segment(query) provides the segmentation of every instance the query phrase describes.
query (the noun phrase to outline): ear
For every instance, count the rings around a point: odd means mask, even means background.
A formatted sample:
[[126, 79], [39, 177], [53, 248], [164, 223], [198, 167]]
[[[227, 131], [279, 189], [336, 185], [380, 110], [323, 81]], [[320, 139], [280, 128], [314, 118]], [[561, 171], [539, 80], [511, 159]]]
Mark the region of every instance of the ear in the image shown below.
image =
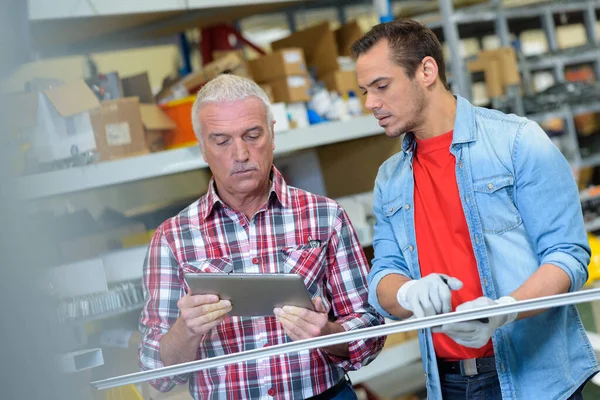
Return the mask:
[[275, 150], [275, 142], [274, 137], [275, 135], [274, 128], [276, 121], [274, 118], [271, 123], [270, 129], [271, 139], [273, 150]]
[[433, 57], [427, 56], [422, 60], [420, 70], [424, 87], [429, 88], [435, 83], [438, 78], [438, 68], [437, 63]]

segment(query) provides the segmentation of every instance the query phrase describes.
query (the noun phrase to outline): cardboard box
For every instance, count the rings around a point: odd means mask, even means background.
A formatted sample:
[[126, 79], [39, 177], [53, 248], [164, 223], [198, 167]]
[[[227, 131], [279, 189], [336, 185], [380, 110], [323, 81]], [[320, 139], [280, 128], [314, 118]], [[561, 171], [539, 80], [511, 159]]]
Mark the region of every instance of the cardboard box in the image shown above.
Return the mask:
[[126, 77], [121, 79], [123, 90], [124, 97], [138, 97], [141, 104], [142, 103], [155, 103], [150, 83], [148, 74], [149, 73], [146, 72], [128, 77]]
[[318, 147], [316, 150], [318, 154], [320, 167], [325, 186], [326, 196], [336, 198], [372, 191], [378, 170], [382, 163], [401, 150], [401, 138], [390, 138], [382, 134], [374, 136]]
[[214, 78], [218, 75], [224, 73], [228, 73], [248, 78], [251, 78], [251, 74], [248, 70], [245, 60], [235, 53], [230, 52], [222, 57], [204, 66], [203, 70], [204, 74], [205, 82], [207, 82]]
[[207, 82], [203, 69], [198, 71], [195, 71], [183, 77], [177, 81], [163, 88], [156, 96], [156, 100], [162, 103], [186, 97], [193, 93], [195, 93], [199, 90], [201, 86]]
[[279, 50], [251, 61], [249, 63], [251, 72], [256, 82], [266, 82], [289, 76], [300, 75], [307, 75], [307, 70], [303, 52], [301, 48], [289, 48]]
[[502, 96], [505, 92], [507, 86], [520, 84], [520, 75], [516, 59], [516, 55], [514, 49], [509, 47], [504, 47], [499, 49], [482, 51], [478, 54], [478, 59], [470, 62], [467, 65], [469, 72], [484, 72], [487, 92], [489, 98]]
[[308, 80], [305, 76], [291, 76], [289, 77], [285, 77], [269, 82], [272, 88], [274, 101], [279, 102], [289, 103], [310, 101], [310, 93], [309, 95], [310, 84]]
[[97, 145], [97, 149], [100, 156], [100, 161], [113, 160], [135, 155], [145, 154], [149, 152], [146, 142], [146, 138], [144, 128], [142, 124], [139, 100], [136, 96], [112, 101], [102, 102], [101, 107], [91, 111], [91, 118]]
[[316, 76], [320, 78], [331, 72], [339, 69], [339, 65], [337, 60], [338, 52], [335, 35], [331, 30], [328, 21], [304, 30], [298, 31], [287, 37], [279, 40], [272, 43], [272, 48], [274, 51], [286, 48], [300, 48], [303, 50], [307, 66], [315, 69]]
[[100, 102], [84, 81], [78, 81], [73, 83], [52, 88], [38, 94], [37, 107], [37, 125], [32, 143], [33, 153], [40, 162], [49, 162], [69, 158], [75, 154], [95, 150], [96, 143], [89, 111], [99, 108]]
[[237, 49], [233, 50], [215, 50], [212, 52], [213, 60], [216, 60], [224, 57], [232, 53], [239, 57], [241, 59], [245, 60], [246, 58], [244, 54], [244, 50], [242, 49]]
[[146, 138], [146, 147], [151, 152], [157, 152], [165, 149], [165, 143], [164, 136], [166, 132], [171, 130], [176, 129], [176, 125], [166, 114], [160, 107], [154, 104], [140, 104], [140, 110], [142, 123], [144, 127]]
[[351, 21], [343, 25], [335, 31], [335, 35], [339, 54], [341, 56], [346, 56], [351, 57], [352, 55], [351, 47], [354, 42], [362, 37], [365, 34], [359, 24], [355, 21]]
[[273, 90], [272, 85], [271, 85], [267, 83], [262, 83], [258, 85], [261, 87], [268, 97], [271, 103], [273, 103], [275, 102], [273, 94]]

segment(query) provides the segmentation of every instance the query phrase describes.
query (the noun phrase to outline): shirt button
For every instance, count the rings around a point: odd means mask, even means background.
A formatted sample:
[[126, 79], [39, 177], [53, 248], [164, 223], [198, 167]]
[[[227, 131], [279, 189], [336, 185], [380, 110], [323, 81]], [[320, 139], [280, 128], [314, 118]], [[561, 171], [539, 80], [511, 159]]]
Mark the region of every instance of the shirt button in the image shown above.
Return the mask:
[[252, 258], [252, 263], [255, 264], [259, 264], [259, 259], [257, 257], [253, 257], [255, 258]]
[[389, 212], [393, 212], [394, 211], [394, 207], [390, 207]]
[[409, 210], [410, 209], [410, 205], [408, 204], [407, 204], [404, 206], [405, 210]]
[[410, 251], [412, 252], [414, 250], [414, 246], [411, 245], [409, 248]]
[[275, 390], [272, 388], [268, 390], [268, 395], [270, 396], [274, 396], [275, 394]]
[[461, 169], [463, 166], [462, 162], [459, 162], [458, 164]]
[[470, 203], [470, 199], [469, 196], [466, 196], [466, 202], [469, 203]]
[[492, 183], [489, 183], [488, 186], [489, 189], [493, 189], [493, 187], [494, 187]]

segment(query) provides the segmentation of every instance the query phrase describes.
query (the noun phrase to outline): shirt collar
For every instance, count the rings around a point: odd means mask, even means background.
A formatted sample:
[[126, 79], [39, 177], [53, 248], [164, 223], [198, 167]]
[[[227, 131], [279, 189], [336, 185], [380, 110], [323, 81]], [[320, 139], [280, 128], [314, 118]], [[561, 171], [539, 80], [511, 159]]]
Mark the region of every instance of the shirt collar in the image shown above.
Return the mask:
[[[456, 97], [457, 101], [457, 107], [452, 141], [452, 145], [472, 142], [476, 140], [474, 126], [473, 107], [468, 100], [457, 95]], [[406, 153], [414, 151], [415, 139], [413, 132], [409, 132], [404, 135], [402, 146], [402, 150]]]
[[[271, 173], [271, 186], [267, 203], [267, 208], [271, 206], [273, 200], [277, 200], [282, 207], [286, 208], [290, 207], [290, 194], [288, 186], [279, 170], [274, 166], [272, 166]], [[224, 203], [217, 194], [214, 178], [213, 176], [209, 182], [207, 194], [201, 199], [199, 206], [199, 215], [202, 220], [206, 220], [211, 214], [214, 208], [218, 205], [223, 205]]]

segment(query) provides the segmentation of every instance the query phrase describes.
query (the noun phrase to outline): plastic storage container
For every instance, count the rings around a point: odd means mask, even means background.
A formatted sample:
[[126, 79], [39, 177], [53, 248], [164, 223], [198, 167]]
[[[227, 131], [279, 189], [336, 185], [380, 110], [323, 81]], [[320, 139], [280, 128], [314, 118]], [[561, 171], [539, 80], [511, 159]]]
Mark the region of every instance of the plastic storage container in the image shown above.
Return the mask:
[[165, 133], [165, 149], [171, 149], [196, 145], [198, 144], [197, 139], [194, 133], [191, 118], [191, 111], [196, 97], [195, 95], [172, 101], [160, 106], [178, 127], [174, 130], [172, 130]]

